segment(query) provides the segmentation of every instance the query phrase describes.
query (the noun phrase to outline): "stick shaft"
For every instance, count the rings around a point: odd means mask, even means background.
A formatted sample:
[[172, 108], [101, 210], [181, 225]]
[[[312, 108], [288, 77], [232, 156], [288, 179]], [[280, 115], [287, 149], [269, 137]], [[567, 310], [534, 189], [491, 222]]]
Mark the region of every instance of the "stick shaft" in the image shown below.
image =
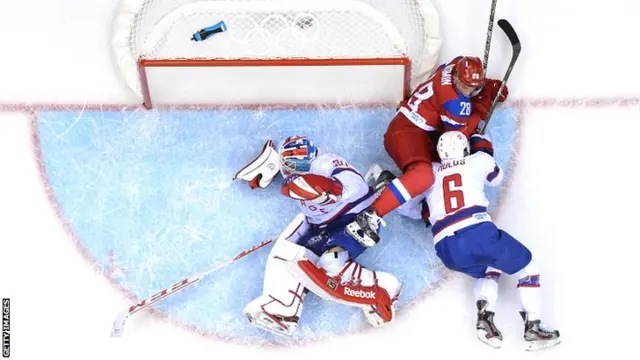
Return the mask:
[[185, 288], [200, 281], [205, 277], [221, 269], [255, 251], [271, 243], [274, 239], [270, 238], [256, 245], [241, 252], [232, 258], [220, 263], [205, 271], [181, 280], [169, 287], [162, 290], [148, 298], [145, 299], [129, 307], [118, 315], [118, 317], [114, 323], [112, 331], [112, 336], [119, 336], [122, 334], [125, 322], [128, 317], [140, 311], [149, 307], [153, 304], [171, 295], [176, 293]]
[[484, 71], [486, 74], [488, 62], [491, 44], [495, 12], [497, 4], [497, 0], [492, 0], [489, 19], [487, 34], [485, 43], [484, 58]]

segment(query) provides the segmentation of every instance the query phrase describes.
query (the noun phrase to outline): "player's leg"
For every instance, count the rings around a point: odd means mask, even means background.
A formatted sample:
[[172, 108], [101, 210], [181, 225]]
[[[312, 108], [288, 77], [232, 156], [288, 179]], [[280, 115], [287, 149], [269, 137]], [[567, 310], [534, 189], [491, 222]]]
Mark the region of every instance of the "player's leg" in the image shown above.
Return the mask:
[[391, 122], [387, 131], [384, 136], [384, 145], [387, 152], [403, 174], [391, 182], [371, 206], [381, 218], [410, 199], [424, 192], [433, 184], [434, 178], [432, 167], [432, 156], [435, 151], [435, 146], [427, 132], [419, 128], [409, 121], [404, 115], [399, 113]]
[[499, 348], [503, 338], [501, 333], [494, 323], [494, 308], [498, 294], [498, 279], [496, 275], [496, 270], [488, 266], [492, 260], [487, 257], [477, 256], [478, 251], [476, 248], [482, 240], [483, 232], [476, 226], [458, 231], [455, 235], [446, 237], [435, 244], [436, 254], [447, 268], [463, 273], [476, 279], [474, 283], [474, 294], [476, 302], [477, 314], [476, 331], [478, 339], [492, 347]]
[[395, 303], [398, 299], [403, 284], [394, 275], [380, 271], [374, 271], [366, 268], [352, 259], [348, 252], [341, 248], [337, 247], [322, 255], [317, 265], [306, 259], [290, 263], [290, 271], [297, 276], [308, 289], [324, 299], [341, 303], [347, 305], [361, 308], [366, 318], [373, 326], [378, 327], [392, 322], [395, 317]]
[[432, 157], [435, 147], [427, 132], [417, 127], [407, 119], [404, 115], [399, 113], [392, 120], [384, 137], [384, 146], [390, 156], [401, 170], [403, 175], [392, 180], [384, 189], [376, 200], [372, 203], [371, 207], [361, 214], [347, 229], [351, 235], [367, 246], [371, 246], [379, 241], [377, 230], [382, 222], [381, 218], [414, 197], [425, 192], [435, 182], [432, 167]]
[[[305, 258], [317, 262], [317, 257], [311, 251], [291, 241], [296, 241], [299, 233], [305, 233], [308, 227], [308, 223], [301, 221], [297, 224], [295, 219], [287, 228], [291, 230], [289, 236], [280, 236], [273, 246], [267, 260], [264, 277], [262, 295], [258, 297], [245, 306], [244, 312], [251, 324], [261, 329], [280, 335], [290, 336], [296, 331], [299, 318], [303, 309], [303, 299], [307, 292], [305, 288], [295, 277], [290, 274], [285, 265], [285, 261]], [[286, 228], [283, 234], [287, 232]]]
[[496, 326], [494, 321], [495, 311], [495, 306], [497, 302], [500, 275], [501, 271], [488, 266], [485, 272], [484, 276], [475, 280], [474, 285], [474, 295], [476, 303], [477, 313], [477, 318], [476, 329], [478, 338], [485, 343], [493, 347], [498, 348], [501, 346], [503, 338], [502, 334]]
[[489, 311], [495, 312], [495, 307], [497, 302], [499, 286], [499, 280], [502, 273], [500, 270], [491, 267], [487, 267], [484, 276], [475, 280], [474, 285], [474, 296], [476, 304], [482, 303], [481, 309]]
[[492, 223], [486, 223], [495, 228], [495, 232], [487, 249], [495, 257], [494, 267], [517, 278], [517, 290], [520, 303], [520, 313], [524, 321], [525, 331], [524, 336], [528, 350], [535, 350], [557, 345], [560, 341], [559, 331], [547, 328], [541, 320], [541, 298], [540, 273], [536, 262], [528, 248], [508, 233], [499, 229]]
[[[329, 240], [325, 245], [325, 250], [316, 265], [312, 261], [304, 260], [290, 262], [290, 269], [308, 289], [324, 299], [339, 302], [346, 305], [358, 307], [362, 309], [367, 320], [374, 326], [378, 327], [392, 322], [395, 317], [395, 303], [399, 296], [403, 284], [395, 276], [386, 272], [369, 270], [354, 260], [366, 249], [345, 232], [340, 220], [328, 230]], [[345, 220], [350, 221], [350, 217], [346, 216]]]
[[515, 274], [517, 281], [517, 288], [520, 305], [520, 314], [524, 323], [524, 338], [527, 344], [527, 350], [536, 350], [554, 346], [560, 343], [560, 332], [547, 326], [541, 321], [541, 299], [540, 274], [534, 258], [523, 268]]

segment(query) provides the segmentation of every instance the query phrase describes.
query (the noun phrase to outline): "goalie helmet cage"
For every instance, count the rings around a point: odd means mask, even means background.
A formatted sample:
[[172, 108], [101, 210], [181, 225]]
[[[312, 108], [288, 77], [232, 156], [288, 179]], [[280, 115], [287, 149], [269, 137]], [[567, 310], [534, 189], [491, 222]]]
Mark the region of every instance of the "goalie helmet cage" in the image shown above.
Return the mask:
[[[121, 0], [113, 26], [112, 45], [115, 62], [126, 85], [147, 109], [155, 105], [227, 105], [274, 104], [303, 105], [396, 104], [436, 69], [441, 43], [439, 18], [431, 0]], [[191, 40], [193, 34], [220, 21], [224, 22], [226, 30], [199, 41]]]

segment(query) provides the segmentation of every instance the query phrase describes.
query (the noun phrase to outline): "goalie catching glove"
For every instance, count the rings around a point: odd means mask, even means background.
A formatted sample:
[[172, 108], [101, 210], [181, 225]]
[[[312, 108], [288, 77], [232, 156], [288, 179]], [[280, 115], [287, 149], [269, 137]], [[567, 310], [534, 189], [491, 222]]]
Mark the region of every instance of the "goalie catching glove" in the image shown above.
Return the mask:
[[281, 187], [281, 193], [285, 196], [298, 200], [305, 201], [322, 206], [332, 204], [337, 202], [342, 193], [343, 188], [340, 182], [326, 177], [314, 174], [294, 174], [286, 178]]
[[280, 168], [279, 167], [280, 162], [278, 153], [275, 148], [272, 140], [268, 140], [265, 144], [260, 155], [234, 175], [233, 180], [239, 179], [247, 181], [251, 189], [254, 189], [258, 187], [265, 188], [269, 186], [279, 172]]

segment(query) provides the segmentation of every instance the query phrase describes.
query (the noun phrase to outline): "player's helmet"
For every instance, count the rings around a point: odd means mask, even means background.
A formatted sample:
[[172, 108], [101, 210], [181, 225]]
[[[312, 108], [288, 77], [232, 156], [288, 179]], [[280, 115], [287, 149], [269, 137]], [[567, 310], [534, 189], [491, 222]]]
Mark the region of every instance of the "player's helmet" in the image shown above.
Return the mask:
[[304, 136], [293, 136], [285, 139], [282, 143], [279, 150], [281, 168], [285, 173], [290, 174], [305, 172], [310, 170], [311, 163], [317, 156], [318, 150], [311, 140]]
[[477, 57], [463, 57], [456, 62], [455, 71], [455, 75], [460, 82], [470, 87], [478, 87], [484, 84], [485, 79], [485, 75], [482, 61]]
[[442, 134], [439, 139], [437, 145], [437, 151], [441, 160], [452, 160], [461, 159], [470, 154], [470, 145], [466, 136], [461, 131], [449, 131]]

